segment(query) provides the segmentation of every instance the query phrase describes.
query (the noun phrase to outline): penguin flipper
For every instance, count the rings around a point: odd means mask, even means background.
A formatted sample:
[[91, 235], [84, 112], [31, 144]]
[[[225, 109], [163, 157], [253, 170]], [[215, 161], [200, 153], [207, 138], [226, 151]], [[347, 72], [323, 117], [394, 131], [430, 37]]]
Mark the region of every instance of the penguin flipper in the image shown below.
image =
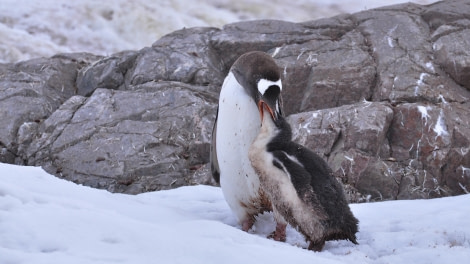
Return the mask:
[[210, 151], [210, 159], [212, 176], [217, 183], [220, 183], [220, 170], [217, 156], [216, 147], [217, 122], [218, 114], [218, 109], [217, 107], [217, 112], [212, 132], [211, 146]]

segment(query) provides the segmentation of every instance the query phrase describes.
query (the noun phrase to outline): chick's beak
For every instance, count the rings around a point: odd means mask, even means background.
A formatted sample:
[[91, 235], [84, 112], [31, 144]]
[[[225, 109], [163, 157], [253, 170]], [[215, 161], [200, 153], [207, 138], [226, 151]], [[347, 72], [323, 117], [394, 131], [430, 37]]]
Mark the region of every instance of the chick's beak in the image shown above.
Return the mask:
[[260, 118], [262, 123], [264, 116], [264, 109], [266, 109], [269, 113], [270, 114], [272, 119], [275, 120], [276, 120], [275, 114], [271, 107], [264, 101], [263, 100], [259, 100], [258, 105], [258, 109], [260, 113]]

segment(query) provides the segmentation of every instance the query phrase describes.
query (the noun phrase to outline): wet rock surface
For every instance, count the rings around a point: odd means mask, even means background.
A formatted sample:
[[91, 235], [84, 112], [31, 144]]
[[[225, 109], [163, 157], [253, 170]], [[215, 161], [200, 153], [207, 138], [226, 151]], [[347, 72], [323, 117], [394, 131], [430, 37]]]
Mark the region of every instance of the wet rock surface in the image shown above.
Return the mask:
[[429, 198], [469, 193], [470, 187], [470, 3], [466, 1], [445, 1], [426, 6], [403, 4], [302, 23], [263, 20], [231, 24], [221, 28], [189, 28], [171, 33], [140, 51], [125, 51], [105, 57], [82, 53], [60, 55], [0, 66], [0, 162], [41, 166], [54, 175], [79, 183], [115, 192], [134, 193], [172, 188], [193, 184], [213, 184], [208, 167], [211, 132], [217, 106], [218, 94], [225, 75], [236, 58], [247, 51], [260, 50], [270, 53], [283, 71], [283, 92], [285, 113], [293, 127], [295, 140], [322, 155], [345, 186], [351, 201]]

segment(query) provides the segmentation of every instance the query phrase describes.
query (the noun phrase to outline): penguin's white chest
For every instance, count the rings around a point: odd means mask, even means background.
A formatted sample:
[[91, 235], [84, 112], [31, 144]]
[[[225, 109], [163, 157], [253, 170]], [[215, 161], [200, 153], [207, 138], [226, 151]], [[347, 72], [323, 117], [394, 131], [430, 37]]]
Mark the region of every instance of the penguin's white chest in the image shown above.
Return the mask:
[[220, 94], [217, 127], [217, 143], [216, 148], [220, 171], [220, 182], [226, 201], [241, 221], [251, 214], [256, 214], [256, 208], [250, 208], [259, 197], [259, 179], [251, 165], [248, 155], [249, 148], [259, 132], [261, 123], [258, 110], [256, 104], [252, 98], [245, 92], [243, 87], [238, 83], [234, 75], [230, 72], [225, 80]]

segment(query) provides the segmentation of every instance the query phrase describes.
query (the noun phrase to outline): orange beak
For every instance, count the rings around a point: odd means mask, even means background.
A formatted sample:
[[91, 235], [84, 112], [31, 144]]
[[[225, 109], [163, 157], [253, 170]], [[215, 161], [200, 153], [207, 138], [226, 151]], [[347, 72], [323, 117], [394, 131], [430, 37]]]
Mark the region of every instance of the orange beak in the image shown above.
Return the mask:
[[258, 108], [260, 113], [261, 122], [263, 121], [264, 115], [264, 108], [269, 112], [273, 120], [276, 120], [275, 117], [273, 110], [269, 106], [267, 103], [262, 100], [259, 100], [258, 104]]

